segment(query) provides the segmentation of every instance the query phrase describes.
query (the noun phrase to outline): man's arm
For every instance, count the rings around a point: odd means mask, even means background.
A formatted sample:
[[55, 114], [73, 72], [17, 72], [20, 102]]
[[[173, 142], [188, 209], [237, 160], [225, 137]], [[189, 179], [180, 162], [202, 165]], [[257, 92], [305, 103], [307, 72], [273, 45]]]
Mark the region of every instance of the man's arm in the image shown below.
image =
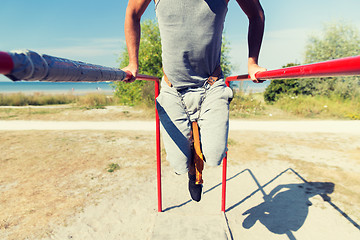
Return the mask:
[[140, 41], [141, 30], [140, 23], [141, 17], [151, 1], [152, 0], [129, 0], [126, 11], [124, 28], [125, 30], [125, 36], [129, 57], [129, 65], [121, 70], [132, 73], [133, 79], [127, 81], [130, 82], [134, 81], [138, 73], [138, 57]]
[[239, 5], [247, 16], [249, 20], [248, 39], [249, 58], [248, 59], [248, 72], [252, 79], [258, 82], [255, 77], [255, 73], [262, 71], [266, 71], [266, 69], [259, 66], [258, 63], [258, 58], [262, 42], [264, 30], [264, 26], [265, 20], [264, 12], [260, 3], [259, 0], [237, 0]]

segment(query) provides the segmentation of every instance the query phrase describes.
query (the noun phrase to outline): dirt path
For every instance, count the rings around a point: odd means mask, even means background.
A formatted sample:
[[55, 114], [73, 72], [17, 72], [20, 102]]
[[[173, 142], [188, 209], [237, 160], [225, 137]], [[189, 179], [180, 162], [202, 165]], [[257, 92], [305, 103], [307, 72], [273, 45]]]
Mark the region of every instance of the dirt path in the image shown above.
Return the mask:
[[[339, 133], [360, 134], [360, 121], [323, 121], [319, 120], [311, 121], [312, 120], [304, 121], [256, 121], [230, 120], [230, 130], [253, 131], [289, 132], [328, 133]], [[12, 131], [19, 130], [129, 130], [150, 131], [154, 131], [155, 127], [155, 122], [153, 121], [126, 120], [120, 121], [38, 121], [34, 120], [30, 121], [22, 120], [10, 120], [8, 121], [0, 121], [0, 130], [4, 131], [8, 130]]]

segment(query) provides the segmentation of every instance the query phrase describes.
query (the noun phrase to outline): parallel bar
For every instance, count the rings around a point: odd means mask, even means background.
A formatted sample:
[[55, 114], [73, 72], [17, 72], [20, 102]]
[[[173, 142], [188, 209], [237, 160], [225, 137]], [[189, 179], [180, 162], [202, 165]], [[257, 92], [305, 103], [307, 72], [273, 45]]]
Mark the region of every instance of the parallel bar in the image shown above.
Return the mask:
[[23, 51], [9, 52], [1, 52], [0, 57], [0, 69], [2, 69], [0, 73], [5, 74], [10, 79], [14, 81], [21, 81], [19, 80], [32, 81], [59, 82], [88, 82], [121, 81], [126, 80], [126, 73], [120, 69], [108, 67], [57, 57], [44, 54], [41, 54], [28, 50]]
[[[105, 81], [123, 81], [132, 78], [131, 74], [120, 69], [112, 68], [59, 58], [46, 55], [41, 55], [35, 52], [30, 51], [26, 51], [18, 53], [9, 53], [0, 51], [0, 74], [6, 75], [11, 79], [15, 81], [19, 80], [36, 81], [67, 82], [69, 81], [73, 82], [94, 81], [98, 82]], [[155, 89], [155, 101], [156, 123], [156, 142], [157, 168], [158, 212], [162, 212], [161, 170], [160, 119], [156, 107], [156, 99], [159, 94], [159, 79], [156, 77], [139, 74], [136, 78], [137, 80], [154, 81]], [[52, 74], [52, 68], [56, 70], [57, 74]], [[26, 76], [23, 78], [17, 76]], [[78, 75], [75, 77], [71, 74]], [[16, 62], [14, 64], [14, 58]], [[17, 73], [13, 75], [15, 71]]]
[[[227, 151], [226, 154], [223, 160], [222, 178], [222, 189], [221, 206], [221, 211], [225, 213], [226, 203], [226, 190], [227, 172]], [[229, 88], [229, 81], [226, 81], [226, 84]]]
[[[360, 54], [359, 56], [349, 57], [337, 59], [316, 63], [285, 68], [261, 72], [256, 73], [255, 76], [258, 80], [283, 79], [296, 78], [328, 77], [339, 76], [349, 76], [360, 75]], [[226, 193], [226, 182], [227, 160], [227, 154], [223, 161], [222, 193], [221, 211], [225, 213]], [[225, 83], [229, 87], [230, 80], [231, 81], [252, 80], [248, 74], [232, 76], [226, 78]]]
[[222, 192], [221, 207], [221, 211], [224, 212], [225, 212], [226, 204], [226, 189], [227, 173], [227, 152], [226, 155], [223, 160], [223, 164], [222, 181]]
[[[156, 123], [156, 142], [157, 168], [157, 186], [158, 206], [158, 212], [162, 212], [162, 192], [161, 173], [161, 154], [160, 133], [160, 121], [156, 105], [157, 104], [156, 99], [158, 97], [160, 90], [159, 83], [159, 79], [156, 77], [145, 75], [138, 74], [136, 78], [136, 80], [154, 81], [155, 85], [155, 103]], [[128, 72], [124, 72], [126, 73], [126, 79], [130, 79], [132, 78], [132, 74]]]
[[[291, 67], [267, 71], [255, 73], [255, 77], [260, 80], [278, 79], [301, 78], [324, 77], [343, 76], [347, 76], [360, 75], [360, 54], [359, 56], [349, 57], [336, 59], [317, 63], [310, 64]], [[236, 76], [231, 76], [226, 79], [226, 81], [251, 80], [250, 79], [249, 75], [240, 75]]]
[[161, 154], [160, 135], [160, 121], [158, 113], [156, 106], [157, 102], [156, 103], [156, 98], [158, 97], [160, 89], [159, 86], [159, 81], [158, 78], [156, 82], [155, 80], [155, 101], [156, 121], [156, 145], [157, 165], [157, 181], [158, 201], [158, 212], [162, 212], [162, 190], [161, 185], [162, 187], [161, 178]]
[[0, 74], [8, 74], [13, 70], [14, 66], [14, 64], [11, 57], [8, 53], [0, 51]]
[[[159, 79], [156, 77], [148, 75], [138, 74], [136, 78], [136, 80], [152, 81], [159, 82]], [[128, 72], [125, 72], [126, 76], [124, 80], [130, 79], [132, 78], [132, 74]], [[156, 93], [156, 88], [155, 91]]]

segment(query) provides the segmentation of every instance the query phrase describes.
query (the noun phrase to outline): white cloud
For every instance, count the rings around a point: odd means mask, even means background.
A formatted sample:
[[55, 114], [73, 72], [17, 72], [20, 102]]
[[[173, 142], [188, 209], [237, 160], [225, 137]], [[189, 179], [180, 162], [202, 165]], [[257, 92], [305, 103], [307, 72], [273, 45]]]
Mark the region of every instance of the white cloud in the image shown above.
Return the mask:
[[[296, 29], [287, 29], [272, 31], [268, 31], [265, 33], [261, 51], [259, 60], [259, 64], [269, 69], [269, 70], [274, 69], [281, 68], [281, 66], [291, 62], [302, 63], [306, 42], [309, 36], [315, 32], [315, 29], [307, 28], [298, 28]], [[232, 49], [230, 55], [232, 63], [239, 68], [233, 74], [238, 74], [246, 73], [247, 69], [247, 58], [248, 52], [246, 40], [229, 39], [231, 48]]]
[[81, 61], [113, 67], [117, 66], [116, 60], [125, 43], [123, 39], [119, 38], [102, 38], [84, 39], [68, 38], [62, 40], [66, 43], [71, 41], [71, 44], [67, 46], [63, 46], [59, 47], [53, 46], [50, 48], [44, 48], [30, 49], [41, 53], [51, 55], [59, 57], [66, 58], [73, 60]]

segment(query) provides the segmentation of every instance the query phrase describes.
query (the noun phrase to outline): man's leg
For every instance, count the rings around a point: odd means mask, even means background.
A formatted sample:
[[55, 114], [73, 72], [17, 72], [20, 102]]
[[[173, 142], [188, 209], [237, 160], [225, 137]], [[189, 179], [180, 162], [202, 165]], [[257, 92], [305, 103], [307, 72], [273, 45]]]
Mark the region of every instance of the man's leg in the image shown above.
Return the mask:
[[229, 124], [229, 104], [233, 96], [232, 90], [225, 85], [224, 80], [219, 80], [209, 89], [201, 107], [201, 114], [198, 123], [199, 124], [202, 149], [206, 162], [210, 166], [216, 166], [220, 165], [222, 160], [224, 157], [227, 150], [227, 144]]
[[161, 123], [162, 131], [162, 136], [167, 156], [167, 159], [177, 174], [183, 174], [189, 172], [189, 162], [192, 156], [190, 139], [191, 135], [191, 126], [186, 113], [176, 90], [162, 83], [161, 93], [157, 99], [157, 107]]
[[194, 168], [191, 137], [191, 124], [186, 113], [181, 99], [176, 90], [166, 85], [162, 84], [162, 89], [157, 101], [157, 107], [162, 127], [162, 135], [167, 155], [167, 159], [177, 174], [188, 173], [189, 181], [188, 185], [191, 198], [196, 201], [200, 201], [202, 190], [202, 184], [196, 184], [195, 168]]

